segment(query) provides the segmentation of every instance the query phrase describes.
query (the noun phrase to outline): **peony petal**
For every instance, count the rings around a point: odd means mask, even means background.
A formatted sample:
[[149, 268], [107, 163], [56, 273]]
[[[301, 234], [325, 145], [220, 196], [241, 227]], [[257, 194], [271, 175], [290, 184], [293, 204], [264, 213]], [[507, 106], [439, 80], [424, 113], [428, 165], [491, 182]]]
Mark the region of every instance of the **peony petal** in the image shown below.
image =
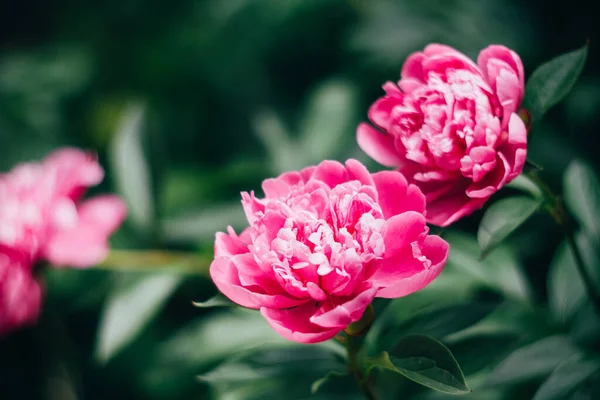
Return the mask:
[[359, 146], [363, 151], [377, 162], [388, 167], [397, 167], [406, 163], [402, 156], [398, 153], [394, 144], [394, 138], [390, 135], [381, 133], [366, 123], [361, 123], [357, 129], [357, 139]]
[[289, 340], [302, 343], [315, 343], [325, 341], [334, 337], [340, 330], [339, 328], [327, 329], [321, 327], [310, 322], [310, 318], [319, 309], [311, 302], [288, 310], [276, 309], [263, 307], [259, 310], [271, 327], [280, 335]]
[[55, 232], [48, 240], [42, 252], [42, 257], [46, 259], [56, 266], [68, 266], [84, 268], [98, 264], [107, 256], [109, 251], [106, 234], [100, 234], [93, 225], [80, 225], [72, 229]]
[[354, 159], [348, 159], [345, 163], [346, 168], [348, 172], [350, 180], [357, 180], [364, 185], [371, 186], [375, 186], [374, 182], [371, 175], [367, 169], [363, 164], [358, 161]]
[[511, 168], [507, 160], [502, 153], [497, 153], [497, 160], [495, 168], [486, 175], [483, 179], [478, 182], [474, 182], [467, 188], [466, 193], [467, 196], [473, 198], [488, 198], [503, 186], [507, 181]]
[[421, 250], [423, 255], [432, 263], [428, 268], [423, 268], [419, 271], [413, 267], [414, 274], [399, 280], [392, 285], [381, 289], [377, 292], [377, 297], [390, 298], [396, 298], [408, 295], [424, 288], [436, 278], [441, 272], [446, 263], [448, 255], [449, 247], [448, 243], [439, 237], [440, 236], [427, 236]]
[[408, 211], [401, 214], [393, 216], [387, 220], [387, 226], [384, 237], [385, 249], [384, 258], [392, 257], [398, 253], [403, 253], [410, 245], [413, 241], [418, 240], [420, 236], [427, 232], [425, 217], [420, 213], [412, 211]]
[[362, 287], [363, 291], [355, 297], [341, 304], [337, 305], [332, 309], [326, 310], [321, 309], [322, 312], [318, 312], [310, 318], [310, 323], [311, 322], [324, 328], [331, 328], [344, 329], [350, 324], [359, 320], [362, 316], [365, 310], [372, 301], [377, 291], [377, 287], [372, 286]]
[[517, 53], [501, 45], [490, 45], [480, 52], [477, 59], [477, 63], [489, 83], [495, 81], [495, 77], [488, 74], [488, 65], [491, 60], [495, 59], [500, 60], [510, 66], [517, 76], [521, 87], [524, 88], [525, 77], [524, 76], [524, 68], [520, 58]]
[[401, 92], [397, 92], [399, 93], [392, 96], [388, 95], [380, 98], [371, 105], [368, 111], [368, 117], [374, 124], [387, 131], [390, 127], [391, 117], [394, 108], [398, 106], [402, 106], [403, 96]]
[[382, 171], [372, 175], [378, 194], [379, 204], [383, 212], [384, 217], [388, 219], [395, 215], [408, 211], [416, 211], [422, 214], [425, 210], [425, 197], [417, 186], [413, 185], [407, 185], [406, 179], [400, 172], [394, 171]]
[[223, 294], [236, 303], [249, 308], [258, 309], [262, 307], [282, 308], [295, 307], [307, 301], [291, 298], [283, 294], [271, 294], [259, 293], [252, 291], [252, 288], [246, 288], [241, 285], [238, 276], [238, 271], [230, 257], [218, 257], [211, 263], [210, 270], [211, 277], [217, 287]]
[[448, 226], [462, 218], [471, 214], [482, 207], [488, 198], [470, 198], [463, 192], [461, 193], [450, 193], [440, 197], [434, 201], [427, 203], [427, 222], [434, 225], [444, 227]]
[[416, 52], [408, 56], [402, 68], [401, 75], [401, 81], [408, 79], [413, 79], [424, 83], [426, 79], [423, 71], [422, 64], [426, 56], [423, 52]]
[[124, 201], [116, 195], [101, 195], [93, 198], [82, 203], [78, 208], [79, 220], [81, 224], [93, 226], [99, 234], [109, 235], [117, 229], [126, 218], [127, 208]]
[[318, 165], [312, 176], [313, 179], [319, 180], [327, 184], [331, 188], [348, 181], [348, 175], [345, 167], [340, 163], [336, 161], [329, 160], [325, 160]]
[[284, 197], [289, 194], [290, 190], [290, 186], [285, 179], [275, 178], [265, 179], [262, 184], [262, 188], [266, 198], [277, 198]]
[[[228, 233], [218, 232], [216, 234], [215, 246], [214, 247], [215, 257], [225, 256], [229, 256], [243, 253], [248, 252], [248, 243], [243, 241], [240, 237], [235, 234], [235, 232], [230, 225], [228, 228]], [[249, 229], [248, 227], [246, 231]]]

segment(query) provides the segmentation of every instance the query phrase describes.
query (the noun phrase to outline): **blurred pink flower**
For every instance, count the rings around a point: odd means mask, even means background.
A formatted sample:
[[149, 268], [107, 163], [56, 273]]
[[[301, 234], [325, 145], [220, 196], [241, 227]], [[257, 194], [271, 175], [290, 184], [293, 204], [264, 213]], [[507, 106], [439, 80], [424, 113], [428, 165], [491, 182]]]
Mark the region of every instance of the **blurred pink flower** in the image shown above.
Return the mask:
[[4, 246], [0, 246], [0, 336], [18, 327], [35, 323], [37, 319], [40, 309], [42, 292], [40, 285], [33, 277], [31, 271], [31, 267], [27, 255], [18, 252]]
[[368, 155], [383, 165], [398, 168], [407, 178], [409, 182], [418, 185], [425, 195], [427, 202], [427, 221], [435, 225], [446, 226], [480, 208], [493, 193], [520, 174], [526, 160], [527, 129], [517, 114], [524, 92], [524, 73], [521, 61], [517, 54], [503, 46], [493, 45], [481, 51], [476, 64], [463, 54], [447, 46], [432, 43], [421, 52], [413, 53], [404, 64], [398, 85], [388, 81], [383, 87], [386, 93], [372, 105], [369, 111], [369, 119], [385, 133], [365, 123], [358, 125], [357, 136], [358, 144]]
[[103, 179], [103, 170], [95, 158], [80, 150], [69, 148], [65, 148], [52, 153], [42, 163], [26, 163], [18, 165], [9, 172], [0, 176], [0, 244], [26, 252], [32, 260], [45, 259], [56, 265], [68, 265], [78, 267], [87, 267], [102, 261], [108, 251], [108, 237], [124, 220], [126, 213], [126, 207], [123, 201], [116, 196], [110, 195], [100, 196], [82, 202], [81, 198], [88, 187], [96, 185]]
[[424, 216], [425, 198], [415, 185], [408, 185], [400, 172], [388, 171], [371, 174], [357, 160], [348, 160], [345, 166], [335, 161], [324, 161], [316, 167], [309, 167], [299, 172], [289, 172], [263, 182], [264, 199], [255, 198], [254, 193], [242, 193], [242, 203], [250, 226], [238, 236], [230, 227], [227, 233], [216, 233], [215, 258], [210, 267], [211, 276], [218, 288], [233, 301], [243, 306], [260, 310], [270, 325], [280, 334], [290, 340], [307, 343], [327, 340], [360, 318], [374, 297], [394, 298], [404, 296], [423, 288], [439, 274], [447, 258], [448, 244], [439, 237], [429, 235]]

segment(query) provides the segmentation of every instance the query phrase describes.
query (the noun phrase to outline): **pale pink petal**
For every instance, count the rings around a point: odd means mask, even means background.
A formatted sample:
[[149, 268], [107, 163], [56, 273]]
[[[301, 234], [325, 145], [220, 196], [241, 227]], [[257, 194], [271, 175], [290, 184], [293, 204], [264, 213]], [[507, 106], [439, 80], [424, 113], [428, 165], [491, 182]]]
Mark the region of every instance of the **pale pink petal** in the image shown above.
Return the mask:
[[278, 178], [268, 179], [264, 180], [262, 184], [262, 188], [264, 193], [267, 198], [274, 198], [283, 197], [289, 194], [290, 186], [286, 181], [286, 180]]
[[337, 305], [332, 309], [324, 310], [322, 309], [310, 318], [310, 322], [311, 322], [324, 328], [336, 328], [340, 330], [344, 329], [350, 324], [359, 320], [362, 316], [365, 310], [373, 300], [377, 291], [377, 287], [371, 286], [367, 286], [355, 297], [341, 304]]
[[90, 225], [94, 227], [99, 235], [101, 234], [108, 235], [112, 233], [122, 224], [126, 217], [127, 213], [127, 208], [124, 201], [116, 195], [101, 195], [85, 201], [77, 208], [80, 224]]
[[214, 247], [215, 257], [225, 256], [229, 256], [248, 252], [248, 243], [244, 241], [238, 236], [236, 235], [234, 229], [228, 226], [228, 233], [218, 232], [216, 234], [215, 246]]
[[[421, 269], [416, 265], [419, 261], [415, 259], [405, 259], [407, 265], [401, 264], [397, 264], [402, 271], [401, 274], [396, 281], [390, 280], [393, 284], [387, 287], [380, 289], [377, 293], [377, 297], [390, 298], [396, 298], [408, 295], [424, 288], [436, 278], [442, 270], [447, 260], [449, 247], [447, 242], [446, 242], [438, 236], [428, 236], [425, 240], [422, 249], [422, 255], [432, 263], [427, 267], [421, 264]], [[374, 280], [375, 284], [380, 283]]]
[[369, 156], [382, 165], [390, 167], [397, 167], [406, 163], [402, 156], [398, 153], [394, 144], [394, 138], [390, 135], [381, 133], [366, 123], [361, 123], [357, 129], [357, 140], [360, 148]]
[[310, 322], [310, 318], [319, 309], [311, 302], [288, 310], [267, 308], [265, 307], [261, 308], [261, 313], [273, 329], [282, 336], [289, 340], [302, 343], [315, 343], [324, 341], [333, 338], [341, 329], [338, 328], [328, 329], [321, 327]]
[[101, 182], [104, 176], [104, 171], [93, 154], [87, 153], [75, 148], [63, 148], [52, 153], [44, 159], [43, 165], [46, 172], [52, 175], [49, 179], [56, 179], [56, 192], [73, 198], [78, 198], [83, 192], [85, 188], [96, 185]]
[[232, 260], [228, 257], [218, 257], [211, 263], [210, 270], [210, 274], [213, 281], [217, 287], [223, 294], [236, 303], [242, 306], [255, 309], [263, 307], [282, 308], [294, 307], [307, 301], [301, 300], [291, 298], [283, 294], [269, 294], [252, 291], [256, 288], [246, 288], [241, 285], [238, 272]]
[[42, 289], [39, 282], [32, 276], [31, 265], [27, 262], [26, 258], [9, 249], [4, 250], [0, 249], [0, 336], [20, 327], [35, 324], [41, 310]]
[[72, 229], [59, 231], [53, 234], [46, 244], [42, 252], [42, 257], [46, 259], [56, 267], [68, 266], [84, 268], [99, 264], [108, 254], [109, 250], [107, 240], [107, 236], [103, 234], [99, 234], [94, 225], [80, 225]]

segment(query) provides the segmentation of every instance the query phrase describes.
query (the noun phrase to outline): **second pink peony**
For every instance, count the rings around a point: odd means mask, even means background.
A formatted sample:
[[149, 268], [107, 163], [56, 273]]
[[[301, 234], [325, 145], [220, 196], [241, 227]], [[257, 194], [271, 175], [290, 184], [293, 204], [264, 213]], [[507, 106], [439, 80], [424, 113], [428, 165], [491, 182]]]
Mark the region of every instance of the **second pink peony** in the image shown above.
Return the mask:
[[493, 45], [481, 51], [476, 63], [453, 48], [432, 43], [422, 51], [412, 54], [404, 64], [398, 84], [388, 82], [383, 87], [386, 93], [372, 105], [369, 111], [369, 118], [378, 128], [362, 123], [357, 129], [357, 139], [360, 147], [376, 161], [386, 166], [399, 168], [410, 182], [420, 187], [427, 200], [427, 221], [438, 226], [447, 226], [481, 208], [490, 196], [521, 173], [526, 160], [527, 128], [517, 113], [524, 94], [524, 71], [519, 55], [503, 46]]

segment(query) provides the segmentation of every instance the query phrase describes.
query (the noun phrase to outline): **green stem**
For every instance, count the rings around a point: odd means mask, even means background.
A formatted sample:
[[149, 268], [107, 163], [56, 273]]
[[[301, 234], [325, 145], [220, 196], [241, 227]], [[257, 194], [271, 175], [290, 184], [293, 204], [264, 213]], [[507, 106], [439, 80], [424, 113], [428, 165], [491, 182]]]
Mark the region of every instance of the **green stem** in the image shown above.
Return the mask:
[[103, 262], [95, 268], [120, 271], [136, 271], [141, 272], [158, 271], [169, 271], [201, 275], [208, 275], [208, 271], [211, 260], [195, 253], [177, 251], [157, 250], [111, 250], [109, 254]]
[[573, 221], [564, 204], [560, 196], [556, 195], [544, 181], [534, 172], [529, 174], [530, 178], [538, 185], [544, 194], [546, 201], [545, 208], [557, 223], [563, 230], [568, 244], [571, 249], [577, 270], [584, 284], [587, 294], [595, 309], [596, 313], [600, 316], [600, 296], [593, 283], [593, 280], [586, 267], [580, 250], [576, 242], [574, 234], [574, 226]]
[[348, 368], [350, 375], [354, 377], [368, 400], [379, 400], [373, 386], [373, 380], [368, 376], [364, 376], [360, 363], [359, 354], [362, 341], [360, 337], [346, 335], [345, 340], [346, 338], [346, 346], [348, 358]]

